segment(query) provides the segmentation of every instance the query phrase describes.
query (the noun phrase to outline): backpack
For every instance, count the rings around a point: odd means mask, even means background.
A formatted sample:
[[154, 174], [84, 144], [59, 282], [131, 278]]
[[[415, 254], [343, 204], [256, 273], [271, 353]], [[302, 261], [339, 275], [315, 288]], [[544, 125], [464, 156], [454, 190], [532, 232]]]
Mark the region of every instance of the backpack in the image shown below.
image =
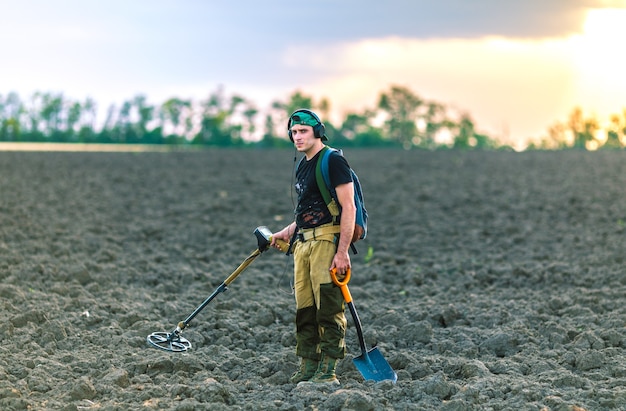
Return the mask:
[[[328, 209], [335, 219], [340, 215], [340, 210], [336, 192], [330, 181], [329, 168], [329, 160], [331, 155], [343, 155], [342, 151], [326, 146], [322, 150], [316, 166], [316, 178], [319, 189]], [[355, 226], [352, 243], [365, 238], [367, 234], [367, 230], [368, 214], [364, 203], [364, 199], [360, 182], [352, 167], [350, 170], [354, 186], [354, 198], [356, 209], [356, 217]]]

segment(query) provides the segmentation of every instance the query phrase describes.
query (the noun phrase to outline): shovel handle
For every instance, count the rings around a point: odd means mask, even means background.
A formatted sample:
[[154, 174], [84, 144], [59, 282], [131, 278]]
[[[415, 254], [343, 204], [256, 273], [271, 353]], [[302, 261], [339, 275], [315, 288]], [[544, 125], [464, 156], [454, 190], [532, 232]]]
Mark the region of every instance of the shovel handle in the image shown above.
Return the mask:
[[337, 269], [333, 268], [330, 272], [331, 278], [334, 284], [340, 287], [342, 293], [344, 297], [345, 302], [349, 304], [352, 302], [351, 294], [347, 286], [351, 276], [351, 269], [349, 268], [347, 269], [345, 277], [343, 281], [339, 281], [337, 277]]
[[358, 337], [362, 355], [363, 358], [367, 358], [368, 353], [365, 344], [362, 331], [362, 327], [355, 307], [352, 301], [351, 295], [347, 285], [350, 279], [351, 273], [351, 269], [349, 268], [347, 269], [345, 277], [343, 281], [339, 281], [336, 275], [336, 268], [333, 268], [330, 272], [331, 278], [334, 284], [340, 287], [342, 293], [345, 301], [348, 307], [353, 318]]

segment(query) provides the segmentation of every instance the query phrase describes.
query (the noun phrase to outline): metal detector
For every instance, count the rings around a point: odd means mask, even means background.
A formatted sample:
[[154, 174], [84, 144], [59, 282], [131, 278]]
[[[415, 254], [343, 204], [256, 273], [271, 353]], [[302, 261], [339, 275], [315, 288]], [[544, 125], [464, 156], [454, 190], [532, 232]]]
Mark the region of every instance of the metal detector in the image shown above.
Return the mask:
[[[147, 341], [150, 346], [172, 352], [183, 352], [191, 349], [191, 344], [188, 340], [181, 336], [182, 332], [197, 315], [219, 294], [227, 290], [229, 284], [236, 279], [239, 275], [258, 256], [269, 248], [272, 240], [272, 233], [266, 226], [260, 226], [255, 229], [254, 233], [258, 242], [258, 248], [249, 255], [220, 285], [217, 289], [184, 320], [178, 323], [175, 329], [171, 332], [155, 332], [147, 336]], [[285, 241], [278, 240], [277, 242], [282, 252], [287, 252], [289, 246]]]

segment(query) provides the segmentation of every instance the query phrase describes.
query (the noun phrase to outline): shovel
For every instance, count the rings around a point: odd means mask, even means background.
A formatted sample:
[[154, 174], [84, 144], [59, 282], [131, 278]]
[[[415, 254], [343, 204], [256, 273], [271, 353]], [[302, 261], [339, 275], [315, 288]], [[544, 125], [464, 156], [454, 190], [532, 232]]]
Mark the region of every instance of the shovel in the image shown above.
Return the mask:
[[347, 285], [350, 279], [351, 271], [349, 268], [343, 281], [339, 281], [336, 275], [336, 269], [332, 269], [330, 273], [333, 283], [340, 287], [345, 301], [350, 311], [354, 322], [358, 337], [361, 351], [361, 355], [353, 359], [353, 363], [362, 375], [365, 380], [373, 380], [377, 382], [386, 380], [390, 380], [395, 384], [397, 380], [397, 375], [380, 352], [376, 346], [368, 351], [364, 341], [361, 324], [355, 307], [352, 301], [352, 297]]

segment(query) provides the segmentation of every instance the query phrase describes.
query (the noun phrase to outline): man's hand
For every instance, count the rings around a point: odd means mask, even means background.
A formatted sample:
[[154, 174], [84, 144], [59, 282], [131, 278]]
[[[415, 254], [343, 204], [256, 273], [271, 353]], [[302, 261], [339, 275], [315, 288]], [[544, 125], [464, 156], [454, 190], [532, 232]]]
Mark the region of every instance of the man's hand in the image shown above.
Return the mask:
[[270, 245], [275, 248], [280, 250], [281, 246], [277, 242], [278, 239], [288, 244], [290, 242], [292, 234], [295, 229], [295, 224], [294, 222], [280, 231], [272, 234], [271, 244]]
[[346, 276], [347, 270], [351, 268], [351, 263], [349, 255], [347, 251], [345, 252], [337, 252], [334, 257], [329, 271], [336, 269], [336, 276], [339, 281], [343, 281]]

